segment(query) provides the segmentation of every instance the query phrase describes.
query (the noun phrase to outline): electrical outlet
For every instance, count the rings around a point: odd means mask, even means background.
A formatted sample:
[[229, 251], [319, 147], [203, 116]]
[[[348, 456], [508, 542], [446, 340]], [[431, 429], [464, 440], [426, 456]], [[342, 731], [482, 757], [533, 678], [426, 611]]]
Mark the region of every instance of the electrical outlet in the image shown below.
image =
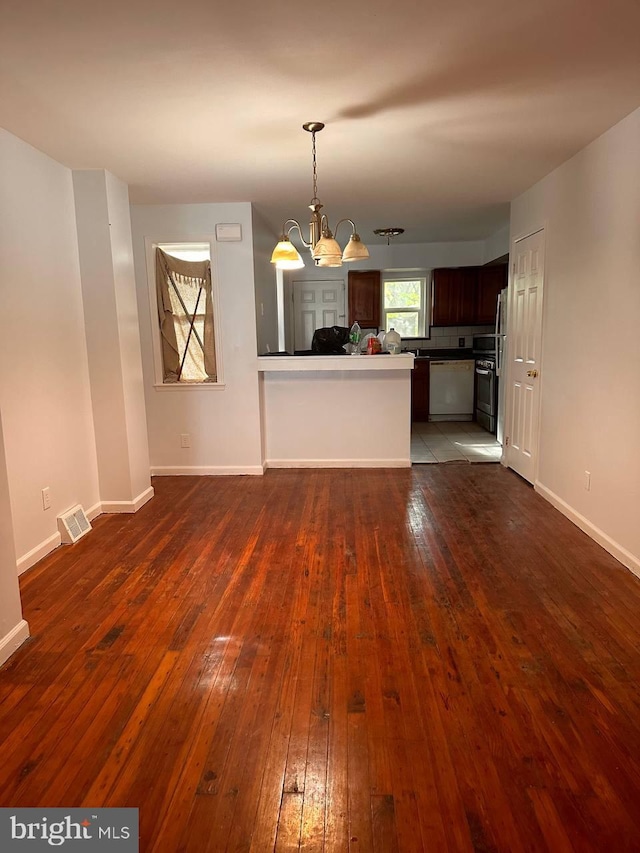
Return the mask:
[[190, 434], [181, 434], [180, 439], [180, 444], [181, 448], [191, 448]]
[[458, 343], [459, 347], [464, 347], [465, 345], [465, 338], [463, 337], [459, 337], [458, 341], [460, 342]]
[[585, 479], [584, 483], [585, 487], [585, 490], [590, 491], [591, 479], [591, 472], [585, 470], [584, 475], [585, 475]]
[[42, 500], [43, 510], [49, 509], [51, 505], [51, 500], [50, 487], [46, 487], [42, 489]]

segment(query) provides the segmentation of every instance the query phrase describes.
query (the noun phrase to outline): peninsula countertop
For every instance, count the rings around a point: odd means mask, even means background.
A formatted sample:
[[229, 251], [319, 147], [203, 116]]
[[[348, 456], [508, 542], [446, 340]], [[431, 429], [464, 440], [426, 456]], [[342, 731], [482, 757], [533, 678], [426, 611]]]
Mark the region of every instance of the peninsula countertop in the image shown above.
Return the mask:
[[413, 353], [404, 353], [396, 355], [385, 354], [367, 355], [267, 355], [257, 357], [258, 372], [282, 372], [295, 371], [299, 372], [338, 371], [372, 371], [409, 370], [413, 369], [415, 357]]

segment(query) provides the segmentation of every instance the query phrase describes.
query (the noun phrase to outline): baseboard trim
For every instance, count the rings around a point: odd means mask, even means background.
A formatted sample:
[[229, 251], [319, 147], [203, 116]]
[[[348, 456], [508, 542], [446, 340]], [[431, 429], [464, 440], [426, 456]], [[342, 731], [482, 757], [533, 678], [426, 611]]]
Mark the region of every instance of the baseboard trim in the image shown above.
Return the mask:
[[411, 463], [410, 459], [270, 459], [265, 461], [266, 468], [276, 468], [280, 469], [285, 468], [400, 468], [411, 467]]
[[23, 619], [9, 632], [0, 640], [0, 666], [2, 666], [9, 658], [30, 636], [28, 623]]
[[18, 559], [16, 564], [18, 575], [22, 574], [62, 544], [61, 543], [61, 534], [58, 532], [49, 537]]
[[262, 464], [253, 466], [155, 466], [151, 467], [151, 476], [215, 476], [238, 475], [262, 475], [264, 471]]
[[92, 521], [102, 513], [102, 505], [100, 501], [91, 507], [84, 511], [89, 521]]
[[537, 480], [533, 487], [537, 492], [584, 532], [633, 573], [640, 578], [640, 559], [624, 548], [553, 492]]
[[150, 486], [132, 501], [103, 501], [101, 504], [101, 511], [104, 513], [135, 513], [151, 499], [154, 495], [154, 488]]
[[[154, 496], [154, 490], [151, 486], [132, 501], [100, 502], [95, 504], [86, 511], [87, 518], [92, 521], [102, 513], [135, 513]], [[60, 532], [56, 532], [18, 559], [16, 564], [18, 576], [22, 574], [62, 544]]]

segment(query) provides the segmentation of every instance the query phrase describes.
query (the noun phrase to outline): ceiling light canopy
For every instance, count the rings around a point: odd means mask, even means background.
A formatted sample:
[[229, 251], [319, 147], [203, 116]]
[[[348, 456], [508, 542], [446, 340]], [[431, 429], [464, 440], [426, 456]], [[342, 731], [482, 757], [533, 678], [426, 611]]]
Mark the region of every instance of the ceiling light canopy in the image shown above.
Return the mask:
[[404, 233], [405, 229], [397, 227], [389, 227], [383, 228], [375, 229], [373, 233], [379, 236], [383, 236], [387, 238], [387, 244], [390, 245], [390, 239], [393, 237], [399, 236]]
[[309, 240], [305, 239], [301, 226], [297, 220], [289, 219], [285, 221], [280, 239], [273, 252], [271, 262], [281, 269], [298, 269], [304, 267], [304, 261], [290, 239], [291, 230], [296, 229], [304, 246], [310, 250], [317, 267], [339, 267], [344, 262], [350, 262], [367, 259], [370, 254], [357, 233], [355, 223], [350, 219], [341, 219], [336, 226], [335, 233], [343, 222], [349, 222], [353, 231], [343, 252], [329, 227], [327, 216], [319, 212], [323, 206], [317, 196], [316, 133], [325, 128], [322, 122], [310, 122], [303, 125], [303, 130], [312, 133], [313, 197], [309, 205], [311, 212], [309, 227]]

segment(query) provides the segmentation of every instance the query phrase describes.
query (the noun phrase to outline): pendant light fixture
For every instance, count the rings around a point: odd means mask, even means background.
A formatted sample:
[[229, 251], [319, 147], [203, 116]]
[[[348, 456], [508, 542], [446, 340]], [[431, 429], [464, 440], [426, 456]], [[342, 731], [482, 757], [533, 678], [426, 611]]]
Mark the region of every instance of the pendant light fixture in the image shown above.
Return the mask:
[[379, 236], [383, 236], [387, 238], [387, 244], [390, 245], [390, 239], [400, 235], [404, 233], [405, 229], [397, 227], [389, 227], [387, 228], [374, 229], [373, 233]]
[[355, 223], [350, 219], [341, 219], [336, 226], [335, 233], [343, 222], [349, 222], [353, 230], [344, 252], [331, 232], [326, 214], [319, 213], [323, 206], [317, 196], [316, 134], [326, 126], [320, 122], [310, 122], [303, 125], [303, 129], [312, 134], [313, 196], [309, 205], [311, 212], [309, 227], [309, 240], [305, 239], [301, 226], [297, 220], [289, 219], [284, 222], [280, 239], [273, 252], [271, 262], [281, 269], [298, 269], [304, 267], [304, 261], [290, 239], [291, 230], [296, 229], [304, 246], [310, 250], [317, 267], [339, 267], [344, 262], [364, 260], [369, 257], [368, 249], [362, 242], [356, 230]]

